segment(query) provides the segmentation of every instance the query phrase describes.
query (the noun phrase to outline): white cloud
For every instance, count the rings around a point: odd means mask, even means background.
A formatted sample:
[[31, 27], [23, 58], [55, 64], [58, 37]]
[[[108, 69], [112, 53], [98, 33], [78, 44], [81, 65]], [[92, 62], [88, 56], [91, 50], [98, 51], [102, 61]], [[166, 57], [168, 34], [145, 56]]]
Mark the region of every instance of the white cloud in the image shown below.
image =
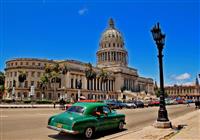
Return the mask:
[[88, 11], [88, 9], [87, 8], [83, 8], [78, 11], [79, 15], [81, 15], [81, 16], [87, 13]]
[[174, 77], [176, 81], [177, 80], [185, 80], [190, 78], [192, 76], [188, 73], [185, 73], [181, 74], [177, 76]]

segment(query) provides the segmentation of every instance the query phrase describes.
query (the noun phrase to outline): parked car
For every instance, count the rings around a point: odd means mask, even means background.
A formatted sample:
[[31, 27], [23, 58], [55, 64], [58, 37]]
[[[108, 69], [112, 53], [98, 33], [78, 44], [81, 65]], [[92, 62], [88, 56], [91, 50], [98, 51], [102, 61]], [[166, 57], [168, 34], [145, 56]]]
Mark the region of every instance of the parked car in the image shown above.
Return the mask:
[[165, 104], [168, 105], [173, 105], [174, 101], [172, 99], [166, 98], [165, 100]]
[[137, 108], [137, 107], [134, 102], [130, 101], [126, 102], [125, 103], [126, 108]]
[[103, 103], [107, 104], [111, 109], [117, 109], [118, 107], [114, 101], [112, 100], [103, 100]]
[[124, 128], [125, 122], [125, 115], [123, 114], [119, 114], [115, 111], [110, 109], [109, 106], [103, 103], [79, 103], [81, 102], [73, 104], [73, 105], [66, 111], [60, 114], [52, 116], [49, 118], [47, 127], [54, 130], [61, 132], [64, 132], [74, 134], [83, 134], [87, 138], [92, 138], [95, 133], [95, 132], [100, 131], [111, 129], [116, 129], [117, 127], [120, 131]]
[[148, 107], [150, 102], [150, 100], [143, 100], [142, 102], [144, 103], [144, 107]]
[[176, 100], [178, 104], [183, 104], [184, 102], [184, 100], [183, 99], [179, 99], [177, 100]]
[[138, 100], [134, 100], [133, 102], [137, 107], [138, 108], [144, 108], [144, 103], [142, 101]]
[[116, 102], [116, 106], [121, 109], [127, 106], [126, 105], [126, 104], [121, 101], [117, 100], [118, 101], [114, 101]]
[[151, 102], [150, 100], [149, 106], [159, 106], [160, 102], [159, 100], [152, 100]]

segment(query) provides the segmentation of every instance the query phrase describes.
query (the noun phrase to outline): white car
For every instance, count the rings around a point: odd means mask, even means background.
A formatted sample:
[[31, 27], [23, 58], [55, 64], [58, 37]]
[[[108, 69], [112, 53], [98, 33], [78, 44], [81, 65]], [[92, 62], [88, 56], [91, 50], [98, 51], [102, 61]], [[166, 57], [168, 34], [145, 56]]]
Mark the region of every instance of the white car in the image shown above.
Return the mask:
[[137, 108], [137, 106], [132, 102], [127, 102], [125, 103], [126, 107], [127, 108]]

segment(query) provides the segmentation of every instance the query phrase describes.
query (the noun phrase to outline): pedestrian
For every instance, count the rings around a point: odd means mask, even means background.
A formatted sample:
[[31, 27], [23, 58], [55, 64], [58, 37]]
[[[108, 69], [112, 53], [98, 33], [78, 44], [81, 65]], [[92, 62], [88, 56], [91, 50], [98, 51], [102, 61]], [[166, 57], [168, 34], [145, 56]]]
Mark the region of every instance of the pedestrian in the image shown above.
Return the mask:
[[187, 100], [187, 107], [190, 107], [190, 102], [191, 101]]
[[198, 100], [196, 98], [195, 103], [195, 109], [197, 109], [198, 105]]
[[53, 105], [54, 109], [56, 105], [55, 101], [54, 100]]

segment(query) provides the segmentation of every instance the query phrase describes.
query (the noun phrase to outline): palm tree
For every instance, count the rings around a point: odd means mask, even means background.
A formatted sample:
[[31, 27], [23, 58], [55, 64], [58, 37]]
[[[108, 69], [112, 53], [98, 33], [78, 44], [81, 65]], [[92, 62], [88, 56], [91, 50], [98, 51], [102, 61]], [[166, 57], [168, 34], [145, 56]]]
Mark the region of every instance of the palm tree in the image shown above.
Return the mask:
[[0, 72], [0, 100], [2, 98], [4, 90], [5, 90], [4, 86], [5, 80], [5, 76], [3, 72]]
[[100, 78], [102, 82], [101, 86], [101, 88], [103, 83], [104, 91], [108, 91], [108, 86], [107, 88], [106, 84], [109, 78], [109, 73], [106, 71], [102, 69], [101, 70], [101, 71], [99, 75], [99, 79]]
[[64, 75], [69, 71], [69, 69], [67, 65], [65, 64], [60, 66], [59, 67], [60, 73]]
[[[49, 79], [48, 79], [47, 75], [44, 74], [41, 78], [40, 76], [40, 89], [42, 89], [42, 93], [43, 95], [41, 96], [45, 95], [45, 92], [48, 86]], [[42, 96], [42, 98], [43, 98], [43, 97]]]
[[[51, 83], [55, 84], [54, 85], [53, 90], [54, 93], [53, 94], [53, 99], [55, 99], [56, 85], [56, 83], [60, 82], [60, 77], [59, 79], [60, 75], [60, 71], [61, 73], [60, 68], [60, 67], [58, 63], [54, 64], [49, 64], [45, 65], [45, 73], [46, 77], [48, 80], [48, 86], [46, 86], [50, 88], [51, 87]], [[63, 70], [63, 72], [66, 72], [66, 70]]]
[[[92, 66], [91, 63], [89, 63], [87, 65], [88, 68], [85, 70], [85, 75], [87, 80], [87, 88], [89, 90], [90, 89], [90, 84], [92, 86], [92, 81], [93, 81], [93, 79], [95, 79], [96, 78], [96, 72], [94, 71]], [[90, 83], [91, 83], [91, 84]]]

